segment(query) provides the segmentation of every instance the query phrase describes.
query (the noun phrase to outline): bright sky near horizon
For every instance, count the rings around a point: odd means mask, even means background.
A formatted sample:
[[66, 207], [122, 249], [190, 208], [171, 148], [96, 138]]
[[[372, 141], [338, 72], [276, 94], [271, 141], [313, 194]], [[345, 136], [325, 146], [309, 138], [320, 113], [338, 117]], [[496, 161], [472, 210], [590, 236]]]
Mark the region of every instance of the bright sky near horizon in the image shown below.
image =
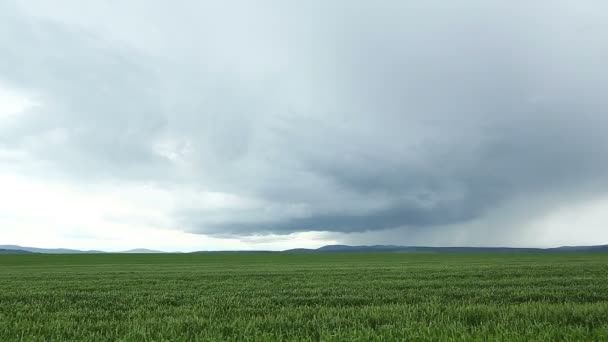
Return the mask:
[[548, 246], [608, 244], [608, 2], [597, 0], [524, 2], [467, 0], [453, 1], [260, 1], [98, 1], [0, 0], [0, 244], [118, 251], [139, 247], [169, 251], [312, 248], [328, 244], [381, 244], [451, 246]]

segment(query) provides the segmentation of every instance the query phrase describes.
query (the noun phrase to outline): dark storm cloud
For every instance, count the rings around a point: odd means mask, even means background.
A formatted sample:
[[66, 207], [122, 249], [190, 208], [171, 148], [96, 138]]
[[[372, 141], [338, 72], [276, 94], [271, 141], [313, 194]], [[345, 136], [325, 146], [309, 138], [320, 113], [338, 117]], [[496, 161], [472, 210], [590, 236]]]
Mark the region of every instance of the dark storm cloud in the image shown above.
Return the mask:
[[[361, 232], [371, 230], [379, 230], [402, 226], [406, 224], [419, 228], [441, 224], [462, 222], [474, 218], [476, 213], [469, 212], [473, 207], [462, 208], [458, 205], [446, 205], [441, 208], [422, 208], [414, 204], [408, 203], [391, 208], [374, 211], [369, 213], [349, 214], [322, 214], [300, 218], [292, 218], [277, 222], [203, 224], [205, 232], [213, 234], [231, 234], [242, 235], [304, 231]], [[190, 226], [196, 226], [196, 222], [189, 222]]]
[[[379, 6], [356, 1], [339, 7], [314, 1], [306, 4], [275, 2], [253, 9], [243, 2], [235, 7], [196, 3], [178, 7], [134, 2], [124, 12], [145, 10], [149, 22], [132, 23], [127, 15], [112, 18], [115, 30], [102, 23], [85, 28], [72, 17], [63, 21], [27, 15], [32, 9], [5, 10], [0, 44], [8, 47], [0, 64], [0, 80], [27, 91], [40, 94], [45, 105], [26, 113], [10, 126], [0, 127], [0, 143], [51, 163], [50, 169], [60, 170], [74, 179], [109, 177], [118, 182], [144, 180], [172, 190], [176, 183], [196, 190], [231, 194], [242, 201], [219, 211], [196, 205], [175, 208], [175, 219], [181, 229], [202, 234], [244, 235], [309, 231], [356, 232], [404, 228], [428, 232], [448, 225], [466, 225], [515, 202], [539, 199], [538, 210], [547, 211], [574, 198], [600, 196], [608, 193], [608, 139], [604, 131], [608, 124], [608, 70], [606, 66], [608, 31], [606, 4], [590, 1], [577, 3], [543, 1], [525, 5], [502, 2], [463, 1], [453, 4], [394, 1]], [[163, 20], [170, 21], [154, 35], [137, 36]], [[514, 222], [527, 220], [527, 213], [512, 213]], [[181, 21], [165, 17], [165, 11], [173, 11]], [[92, 165], [84, 173], [79, 165]]]

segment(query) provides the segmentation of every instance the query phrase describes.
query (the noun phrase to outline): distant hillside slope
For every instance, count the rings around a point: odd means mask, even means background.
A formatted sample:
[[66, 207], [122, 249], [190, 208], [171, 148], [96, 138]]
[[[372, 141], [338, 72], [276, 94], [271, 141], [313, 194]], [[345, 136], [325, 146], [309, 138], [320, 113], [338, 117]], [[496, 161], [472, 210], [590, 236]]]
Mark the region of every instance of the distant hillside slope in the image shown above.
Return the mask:
[[582, 251], [589, 252], [608, 252], [608, 245], [598, 245], [594, 246], [565, 246], [554, 248], [550, 248], [546, 250], [548, 251], [569, 252], [578, 252]]
[[524, 248], [502, 247], [436, 247], [414, 246], [375, 245], [367, 246], [329, 245], [314, 249], [294, 249], [283, 251], [286, 253], [556, 253], [579, 252], [608, 252], [608, 245], [588, 246], [578, 246], [572, 247], [568, 246], [553, 248]]
[[0, 249], [9, 250], [20, 250], [29, 252], [33, 253], [50, 254], [84, 254], [101, 253], [105, 252], [92, 250], [86, 251], [77, 250], [71, 249], [60, 248], [54, 249], [44, 248], [26, 247], [14, 245], [0, 245]]
[[[457, 254], [492, 253], [563, 253], [586, 252], [608, 252], [608, 245], [584, 246], [566, 246], [551, 248], [528, 248], [506, 247], [439, 247], [417, 246], [375, 245], [363, 245], [359, 246], [339, 245], [329, 245], [314, 249], [299, 248], [282, 251], [246, 250], [238, 251], [196, 251], [191, 253], [224, 254], [245, 254], [268, 253], [310, 254], [317, 253], [453, 253]], [[0, 245], [0, 254], [90, 254], [109, 253], [107, 252], [91, 250], [87, 251], [60, 248], [56, 249], [27, 247], [12, 245]], [[133, 254], [164, 254], [168, 252], [139, 248], [116, 253]]]
[[34, 253], [29, 251], [17, 249], [0, 249], [0, 254], [36, 254]]
[[137, 249], [133, 249], [125, 251], [119, 252], [116, 253], [131, 254], [163, 254], [167, 252], [165, 252], [156, 250], [152, 250], [148, 249], [139, 248]]

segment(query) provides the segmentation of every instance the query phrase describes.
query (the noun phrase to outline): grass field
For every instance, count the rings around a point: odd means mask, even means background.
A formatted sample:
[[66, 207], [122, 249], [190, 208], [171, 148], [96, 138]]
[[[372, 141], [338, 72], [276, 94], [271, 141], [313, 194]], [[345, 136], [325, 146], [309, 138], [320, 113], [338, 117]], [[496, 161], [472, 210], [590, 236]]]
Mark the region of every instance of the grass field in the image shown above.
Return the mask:
[[347, 254], [303, 255], [268, 254], [244, 255], [108, 255], [0, 255], [0, 341], [120, 340], [127, 341], [244, 340], [361, 340], [500, 340], [507, 341], [554, 340], [567, 341], [608, 340], [608, 254], [477, 255]]

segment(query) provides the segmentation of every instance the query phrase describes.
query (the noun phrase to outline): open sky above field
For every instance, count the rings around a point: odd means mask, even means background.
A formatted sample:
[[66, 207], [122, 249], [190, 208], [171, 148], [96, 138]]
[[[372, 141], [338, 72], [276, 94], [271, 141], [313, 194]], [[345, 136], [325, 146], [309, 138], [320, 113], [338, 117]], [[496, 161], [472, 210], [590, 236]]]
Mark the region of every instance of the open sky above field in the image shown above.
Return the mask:
[[481, 1], [255, 1], [82, 1], [0, 0], [0, 244], [116, 250], [140, 247], [168, 250], [280, 249], [338, 244], [365, 244], [503, 246], [543, 246], [608, 243], [608, 2], [599, 0]]

